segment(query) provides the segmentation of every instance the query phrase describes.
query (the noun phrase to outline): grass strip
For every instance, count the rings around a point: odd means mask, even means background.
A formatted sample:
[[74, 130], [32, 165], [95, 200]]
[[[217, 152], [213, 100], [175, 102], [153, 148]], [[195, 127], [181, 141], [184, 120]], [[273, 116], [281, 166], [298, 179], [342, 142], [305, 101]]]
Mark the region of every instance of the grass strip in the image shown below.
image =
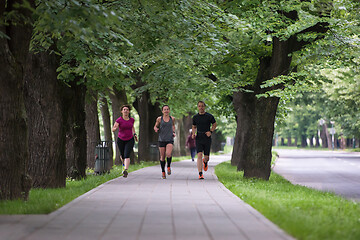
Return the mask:
[[235, 166], [231, 166], [230, 162], [225, 162], [215, 166], [215, 172], [221, 182], [232, 192], [261, 213], [271, 221], [288, 233], [298, 239], [344, 239], [351, 240], [360, 239], [360, 204], [343, 198], [334, 194], [319, 191], [298, 185], [294, 185], [276, 173], [272, 172], [269, 181], [254, 179], [247, 179], [243, 178], [243, 172], [238, 172]]
[[[25, 202], [21, 200], [5, 201], [0, 201], [0, 214], [47, 214], [59, 208], [73, 200], [79, 196], [106, 182], [122, 175], [122, 166], [114, 166], [114, 167], [109, 174], [95, 175], [88, 175], [86, 179], [76, 181], [74, 180], [67, 180], [65, 188], [41, 189], [32, 189], [29, 194], [29, 200]], [[159, 162], [142, 162], [139, 164], [130, 165], [128, 173], [142, 168], [159, 164]]]

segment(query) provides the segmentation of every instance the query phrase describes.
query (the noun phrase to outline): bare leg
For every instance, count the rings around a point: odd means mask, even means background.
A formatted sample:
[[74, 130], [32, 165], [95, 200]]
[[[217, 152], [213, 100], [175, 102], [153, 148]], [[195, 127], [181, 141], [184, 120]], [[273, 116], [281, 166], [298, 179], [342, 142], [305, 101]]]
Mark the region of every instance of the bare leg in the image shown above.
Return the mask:
[[202, 159], [203, 153], [201, 152], [198, 153], [197, 164], [198, 172], [202, 172], [203, 163]]
[[[167, 144], [166, 149], [166, 157], [172, 157], [173, 144]], [[164, 158], [165, 160], [165, 157]]]
[[130, 158], [125, 158], [125, 164], [124, 162], [125, 167], [123, 168], [128, 169], [129, 168], [130, 160]]
[[[164, 174], [165, 174], [165, 147], [159, 147], [160, 157], [160, 164], [162, 172]], [[163, 174], [163, 176], [164, 179], [164, 175]]]
[[160, 161], [164, 161], [165, 159], [165, 147], [159, 147], [160, 157]]

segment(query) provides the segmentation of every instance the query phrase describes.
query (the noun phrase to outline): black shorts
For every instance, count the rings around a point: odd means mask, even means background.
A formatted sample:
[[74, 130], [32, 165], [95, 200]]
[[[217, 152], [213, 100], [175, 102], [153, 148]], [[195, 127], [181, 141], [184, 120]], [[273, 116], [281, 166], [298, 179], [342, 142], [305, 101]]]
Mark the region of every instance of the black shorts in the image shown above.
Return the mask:
[[204, 152], [204, 155], [209, 156], [210, 154], [211, 141], [211, 137], [209, 137], [205, 136], [207, 137], [202, 137], [196, 138], [196, 147], [197, 153], [202, 152]]
[[159, 141], [158, 144], [159, 142], [159, 147], [166, 147], [167, 144], [172, 144], [175, 142], [173, 141]]

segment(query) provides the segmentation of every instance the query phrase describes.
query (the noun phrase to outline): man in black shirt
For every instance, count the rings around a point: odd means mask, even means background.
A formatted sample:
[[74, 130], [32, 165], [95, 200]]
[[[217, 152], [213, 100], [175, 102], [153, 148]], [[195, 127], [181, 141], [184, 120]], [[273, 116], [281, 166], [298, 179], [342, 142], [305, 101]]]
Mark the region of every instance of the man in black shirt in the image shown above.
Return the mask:
[[[199, 173], [199, 179], [204, 179], [202, 170], [204, 167], [204, 171], [207, 171], [210, 152], [211, 140], [211, 136], [213, 132], [216, 128], [216, 122], [214, 116], [209, 113], [205, 112], [205, 104], [203, 101], [199, 101], [197, 105], [199, 113], [193, 116], [192, 135], [193, 138], [196, 138], [196, 147], [198, 156], [197, 161], [197, 166]], [[203, 158], [203, 151], [204, 153], [204, 161]], [[211, 125], [211, 130], [210, 128]]]

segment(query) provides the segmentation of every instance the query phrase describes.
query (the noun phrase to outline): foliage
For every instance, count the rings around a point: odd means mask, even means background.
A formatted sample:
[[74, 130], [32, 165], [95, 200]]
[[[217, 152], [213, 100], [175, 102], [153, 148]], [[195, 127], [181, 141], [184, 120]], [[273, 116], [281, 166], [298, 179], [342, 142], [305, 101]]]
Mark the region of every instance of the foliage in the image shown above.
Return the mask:
[[118, 23], [121, 22], [121, 18], [116, 11], [106, 7], [106, 5], [93, 0], [71, 1], [59, 0], [57, 1], [40, 1], [36, 9], [35, 17], [36, 21], [32, 41], [32, 50], [37, 51], [46, 50], [61, 56], [61, 65], [58, 69], [59, 74], [58, 78], [65, 81], [71, 81], [80, 76], [79, 83], [86, 83], [88, 87], [96, 89], [103, 89], [112, 84], [119, 74], [123, 74], [128, 71], [128, 67], [123, 64], [122, 53], [124, 46], [132, 45], [125, 37]]

